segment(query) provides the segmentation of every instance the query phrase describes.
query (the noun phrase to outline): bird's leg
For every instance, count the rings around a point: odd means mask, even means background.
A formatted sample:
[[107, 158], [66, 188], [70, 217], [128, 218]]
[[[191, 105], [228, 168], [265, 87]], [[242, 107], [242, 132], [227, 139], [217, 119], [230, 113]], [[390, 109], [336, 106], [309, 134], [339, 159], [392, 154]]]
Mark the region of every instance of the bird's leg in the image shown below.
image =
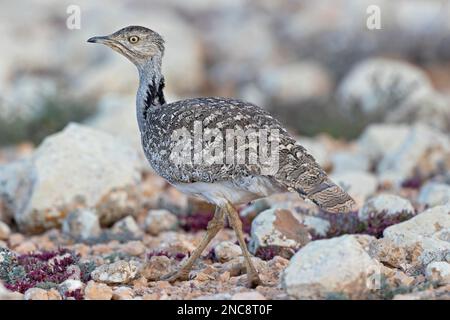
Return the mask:
[[186, 262], [182, 265], [180, 269], [175, 272], [166, 275], [161, 278], [161, 280], [166, 280], [170, 282], [174, 282], [178, 280], [189, 280], [189, 272], [191, 271], [192, 267], [195, 262], [200, 256], [206, 247], [215, 236], [224, 226], [224, 211], [220, 207], [216, 207], [213, 219], [209, 222], [206, 231], [206, 233], [201, 242], [193, 252]]
[[235, 209], [231, 204], [232, 203], [227, 203], [226, 210], [230, 225], [234, 229], [245, 260], [247, 273], [248, 283], [249, 287], [254, 288], [262, 283], [254, 266], [251, 260], [251, 257], [246, 245], [242, 228], [242, 223], [238, 213]]

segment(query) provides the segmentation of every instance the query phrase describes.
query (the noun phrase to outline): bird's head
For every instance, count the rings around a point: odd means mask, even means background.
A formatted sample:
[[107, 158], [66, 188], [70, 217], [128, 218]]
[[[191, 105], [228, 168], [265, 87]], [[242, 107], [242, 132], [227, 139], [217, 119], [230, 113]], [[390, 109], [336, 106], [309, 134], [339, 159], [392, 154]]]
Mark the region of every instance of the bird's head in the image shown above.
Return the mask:
[[89, 39], [86, 41], [93, 43], [101, 43], [107, 46], [123, 55], [136, 65], [138, 66], [144, 64], [149, 60], [156, 56], [162, 57], [164, 50], [164, 40], [159, 34], [152, 30], [141, 26], [128, 26], [106, 36], [96, 36]]

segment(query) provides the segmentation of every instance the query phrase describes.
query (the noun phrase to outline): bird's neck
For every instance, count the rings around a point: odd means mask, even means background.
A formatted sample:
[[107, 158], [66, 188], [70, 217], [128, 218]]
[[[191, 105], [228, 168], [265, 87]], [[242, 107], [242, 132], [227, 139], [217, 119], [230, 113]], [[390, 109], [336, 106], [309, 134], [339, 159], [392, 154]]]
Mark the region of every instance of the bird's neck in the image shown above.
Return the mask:
[[161, 56], [155, 56], [144, 64], [137, 66], [140, 80], [139, 87], [137, 94], [136, 109], [139, 127], [142, 132], [146, 123], [148, 113], [166, 103], [163, 91], [165, 85], [163, 76], [161, 73]]

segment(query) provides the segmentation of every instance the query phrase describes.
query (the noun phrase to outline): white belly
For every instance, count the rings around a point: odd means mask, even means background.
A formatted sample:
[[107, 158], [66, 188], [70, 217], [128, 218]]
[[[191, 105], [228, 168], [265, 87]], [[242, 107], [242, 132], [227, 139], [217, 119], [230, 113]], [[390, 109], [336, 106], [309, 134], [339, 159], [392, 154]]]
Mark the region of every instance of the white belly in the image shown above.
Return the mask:
[[223, 181], [211, 183], [200, 182], [190, 183], [183, 183], [173, 184], [177, 189], [184, 193], [197, 196], [205, 200], [218, 206], [224, 206], [227, 201], [233, 204], [240, 204], [247, 203], [255, 199], [265, 197], [275, 193], [285, 192], [287, 190], [273, 183], [270, 179], [263, 177], [245, 177], [237, 180], [229, 181]]

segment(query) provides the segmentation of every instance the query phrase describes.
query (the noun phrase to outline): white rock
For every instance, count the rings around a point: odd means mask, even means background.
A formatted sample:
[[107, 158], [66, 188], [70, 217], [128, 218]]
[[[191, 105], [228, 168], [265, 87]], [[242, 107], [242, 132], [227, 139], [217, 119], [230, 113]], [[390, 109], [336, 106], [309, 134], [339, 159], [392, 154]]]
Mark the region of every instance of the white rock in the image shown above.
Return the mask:
[[312, 62], [300, 62], [286, 65], [275, 69], [269, 69], [264, 72], [260, 80], [263, 91], [272, 96], [277, 100], [283, 103], [297, 103], [302, 100], [316, 98], [325, 97], [330, 94], [333, 83], [327, 70], [316, 63]]
[[427, 210], [404, 222], [390, 226], [384, 230], [383, 235], [386, 240], [390, 240], [395, 246], [411, 251], [415, 249], [415, 254], [418, 265], [426, 266], [433, 261], [445, 261], [450, 258], [450, 205], [445, 206], [438, 206]]
[[375, 163], [382, 159], [386, 154], [397, 149], [405, 140], [410, 130], [410, 127], [405, 125], [381, 124], [371, 124], [365, 128], [365, 129], [358, 139], [357, 144], [358, 150], [369, 157]]
[[311, 237], [306, 228], [290, 210], [280, 209], [269, 209], [262, 212], [253, 220], [251, 230], [251, 240], [249, 246], [249, 250], [254, 254], [267, 247], [278, 250], [280, 255], [289, 257], [298, 249], [310, 241]]
[[0, 281], [0, 300], [22, 300], [24, 295], [18, 292], [13, 292], [6, 289]]
[[99, 235], [101, 231], [99, 219], [95, 211], [87, 209], [80, 209], [72, 212], [67, 215], [62, 224], [62, 232], [75, 238], [85, 240]]
[[98, 282], [109, 284], [127, 283], [136, 278], [138, 271], [138, 265], [133, 261], [128, 262], [123, 260], [118, 261], [110, 264], [105, 264], [98, 267], [94, 270], [91, 274], [92, 279]]
[[67, 294], [65, 293], [73, 292], [79, 289], [82, 290], [84, 286], [84, 285], [80, 280], [72, 279], [68, 279], [58, 285], [58, 289], [62, 296], [64, 296]]
[[11, 231], [8, 225], [5, 223], [1, 221], [0, 222], [0, 240], [7, 240], [9, 237], [11, 233]]
[[144, 222], [146, 231], [152, 235], [157, 235], [164, 231], [169, 231], [175, 229], [177, 225], [178, 221], [176, 216], [169, 211], [164, 209], [159, 210], [149, 210]]
[[129, 233], [133, 235], [140, 235], [142, 232], [135, 219], [131, 216], [128, 216], [118, 221], [113, 225], [111, 229], [113, 232], [120, 233]]
[[369, 199], [359, 211], [358, 215], [361, 220], [367, 220], [371, 216], [376, 216], [381, 214], [385, 214], [387, 216], [392, 216], [396, 215], [401, 214], [413, 215], [415, 211], [412, 205], [409, 200], [403, 198], [395, 195], [389, 194], [379, 194]]
[[340, 101], [340, 107], [343, 111], [348, 113], [352, 112], [352, 107], [358, 107], [358, 111], [363, 113], [367, 117], [375, 117], [384, 116], [404, 102], [419, 98], [426, 94], [433, 91], [432, 85], [425, 72], [416, 67], [405, 62], [381, 58], [370, 58], [357, 64], [343, 80], [337, 91], [338, 97]]
[[338, 174], [348, 172], [353, 172], [360, 171], [364, 172], [370, 170], [370, 162], [368, 157], [361, 153], [359, 153], [340, 151], [342, 152], [336, 152], [331, 158], [332, 165], [333, 169], [333, 174]]
[[369, 196], [373, 195], [376, 191], [378, 186], [378, 182], [376, 177], [372, 174], [365, 172], [344, 172], [346, 173], [334, 174], [330, 175], [330, 179], [340, 186], [349, 193], [356, 202], [358, 206], [361, 206]]
[[414, 174], [415, 170], [430, 172], [430, 170], [437, 169], [449, 159], [450, 155], [450, 145], [449, 138], [440, 132], [423, 125], [414, 125], [402, 144], [396, 149], [386, 154], [380, 163], [377, 169], [380, 176], [380, 180], [384, 182], [390, 182], [395, 184], [399, 184]]
[[[70, 212], [72, 208], [79, 206], [80, 202], [87, 207], [93, 207], [100, 205], [109, 209], [100, 211], [100, 221], [106, 223], [114, 221], [124, 215], [123, 209], [116, 205], [116, 199], [110, 198], [119, 192], [127, 193], [126, 189], [137, 184], [140, 180], [139, 162], [135, 151], [131, 148], [116, 141], [112, 136], [81, 125], [72, 123], [62, 131], [46, 138], [42, 144], [38, 147], [30, 160], [24, 163], [25, 167], [15, 171], [26, 172], [15, 179], [25, 178], [15, 182], [15, 186], [21, 186], [10, 207], [15, 208], [14, 217], [20, 228], [29, 231], [38, 231], [59, 225], [64, 218], [64, 212]], [[0, 171], [0, 181], [4, 180]]]
[[48, 294], [46, 290], [39, 288], [29, 288], [24, 294], [24, 300], [49, 300]]
[[327, 297], [327, 295], [335, 293], [343, 293], [353, 298], [357, 298], [370, 290], [374, 277], [380, 274], [380, 267], [378, 262], [370, 257], [356, 237], [352, 235], [345, 235], [339, 237], [323, 240], [319, 240], [311, 242], [296, 253], [285, 270], [282, 277], [282, 284], [289, 295], [297, 299], [318, 299]]
[[450, 185], [441, 183], [429, 182], [422, 187], [419, 194], [418, 199], [418, 203], [431, 207], [448, 204], [450, 204]]
[[301, 215], [299, 218], [300, 222], [301, 220], [305, 226], [313, 233], [318, 236], [326, 236], [327, 233], [330, 227], [330, 223], [328, 220], [318, 217], [306, 215]]
[[223, 241], [214, 247], [214, 252], [217, 258], [220, 262], [224, 262], [229, 261], [241, 255], [242, 255], [242, 251], [239, 245], [237, 245], [229, 241]]
[[450, 284], [450, 263], [446, 262], [431, 262], [426, 268], [426, 273], [427, 279], [431, 281], [436, 282], [441, 285], [445, 285]]

